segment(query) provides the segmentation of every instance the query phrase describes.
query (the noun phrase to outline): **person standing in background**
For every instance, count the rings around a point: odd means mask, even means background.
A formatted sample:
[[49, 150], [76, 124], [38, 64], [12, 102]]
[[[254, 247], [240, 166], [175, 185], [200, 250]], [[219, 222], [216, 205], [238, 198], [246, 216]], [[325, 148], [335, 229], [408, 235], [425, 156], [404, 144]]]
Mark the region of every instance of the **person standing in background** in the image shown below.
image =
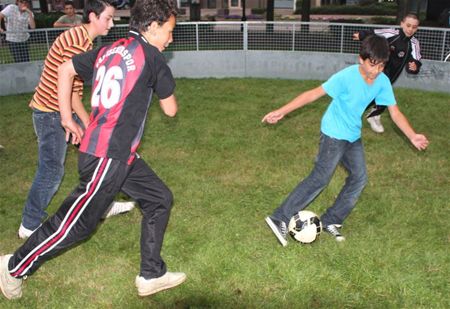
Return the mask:
[[[358, 40], [362, 41], [368, 36], [373, 34], [384, 37], [389, 41], [390, 53], [389, 59], [385, 66], [383, 73], [387, 74], [392, 86], [405, 68], [407, 74], [418, 74], [422, 65], [421, 61], [420, 47], [419, 42], [415, 36], [419, 26], [419, 19], [416, 14], [408, 13], [401, 21], [399, 29], [373, 29], [355, 32], [353, 35], [353, 40]], [[366, 119], [373, 131], [377, 133], [384, 133], [384, 128], [381, 122], [381, 114], [386, 110], [386, 106], [376, 105], [374, 101], [368, 107], [368, 112], [366, 115]]]
[[[15, 62], [30, 62], [28, 40], [30, 36], [27, 29], [35, 29], [36, 27], [33, 13], [30, 8], [31, 6], [29, 0], [17, 0], [15, 4], [10, 4], [0, 12], [0, 23], [5, 18], [6, 34], [6, 40], [8, 43], [10, 50]], [[0, 28], [0, 33], [4, 33], [4, 30]]]
[[53, 25], [53, 27], [73, 27], [81, 24], [82, 22], [82, 16], [76, 14], [74, 4], [72, 1], [66, 1], [64, 7], [64, 11], [65, 15], [61, 16]]

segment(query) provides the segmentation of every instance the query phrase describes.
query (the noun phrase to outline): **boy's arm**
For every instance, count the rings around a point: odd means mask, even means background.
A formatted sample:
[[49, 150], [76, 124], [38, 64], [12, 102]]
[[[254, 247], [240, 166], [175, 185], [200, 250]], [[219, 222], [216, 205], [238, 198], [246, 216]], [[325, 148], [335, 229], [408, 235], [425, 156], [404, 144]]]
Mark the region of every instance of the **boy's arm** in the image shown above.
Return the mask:
[[60, 65], [58, 69], [58, 83], [57, 81], [58, 89], [58, 101], [60, 110], [61, 120], [61, 124], [64, 128], [66, 132], [66, 141], [68, 141], [69, 143], [70, 135], [72, 135], [71, 144], [78, 144], [81, 140], [83, 133], [82, 128], [73, 120], [72, 115], [72, 86], [75, 75], [76, 77], [76, 72], [73, 65], [72, 60], [70, 60]]
[[369, 35], [374, 34], [374, 32], [371, 28], [370, 30], [364, 30], [358, 31], [352, 34], [354, 35], [352, 36], [353, 40], [356, 40], [363, 41], [365, 37], [367, 37]]
[[75, 25], [68, 23], [65, 22], [65, 15], [62, 16], [56, 21], [55, 22], [53, 25], [53, 27], [71, 27]]
[[176, 115], [178, 108], [178, 107], [175, 95], [172, 95], [168, 97], [160, 100], [160, 106], [166, 116], [173, 117]]
[[72, 93], [72, 108], [74, 112], [75, 112], [82, 122], [85, 129], [87, 127], [89, 123], [89, 115], [85, 108], [83, 104], [80, 96], [78, 92], [76, 91]]
[[27, 7], [27, 11], [29, 15], [29, 19], [28, 21], [30, 29], [35, 29], [36, 27], [35, 19], [34, 18], [34, 14], [31, 10], [29, 6]]
[[406, 67], [406, 69], [407, 73], [415, 75], [419, 73], [421, 68], [422, 64], [421, 62], [414, 59], [410, 60], [412, 61], [409, 61]]
[[[0, 13], [0, 25], [2, 24], [2, 20], [5, 20], [5, 23], [8, 18], [8, 9], [7, 11], [8, 7], [7, 5], [7, 7], [3, 9]], [[6, 23], [5, 25], [4, 23], [5, 28], [4, 30], [1, 26], [0, 29], [0, 33], [4, 33], [6, 30]]]
[[[5, 17], [5, 16], [1, 11], [0, 14], [0, 25], [2, 21]], [[3, 33], [4, 31], [4, 30], [1, 26], [0, 28], [0, 33]]]
[[326, 93], [322, 86], [320, 86], [311, 90], [304, 92], [288, 103], [280, 108], [269, 113], [263, 117], [262, 122], [266, 122], [272, 124], [276, 123], [289, 113], [310, 103], [318, 99], [326, 94]]
[[429, 143], [425, 135], [417, 134], [413, 129], [409, 123], [407, 119], [399, 109], [397, 105], [387, 106], [391, 117], [394, 122], [407, 137], [410, 141], [418, 150], [422, 150], [426, 149]]
[[411, 46], [410, 53], [409, 52], [406, 68], [407, 73], [412, 74], [418, 74], [422, 65], [421, 61], [420, 46], [419, 41], [414, 37], [412, 37], [410, 42]]
[[405, 68], [407, 72], [407, 73], [415, 75], [419, 73], [421, 68], [422, 64], [420, 60], [416, 59], [417, 56], [413, 55], [412, 52], [411, 53], [409, 56], [408, 62]]
[[56, 21], [53, 25], [53, 27], [57, 28], [62, 27], [69, 27], [73, 26], [71, 24], [67, 24]]

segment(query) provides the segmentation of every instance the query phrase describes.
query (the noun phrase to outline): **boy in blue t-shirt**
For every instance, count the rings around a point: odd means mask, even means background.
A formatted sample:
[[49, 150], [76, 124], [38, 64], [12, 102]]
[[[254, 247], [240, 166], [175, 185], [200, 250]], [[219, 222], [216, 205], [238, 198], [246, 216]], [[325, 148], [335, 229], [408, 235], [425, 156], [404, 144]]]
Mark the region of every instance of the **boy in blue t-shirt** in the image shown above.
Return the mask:
[[275, 124], [287, 114], [328, 94], [333, 99], [322, 119], [319, 150], [314, 167], [309, 176], [299, 183], [282, 204], [265, 220], [283, 247], [287, 245], [287, 225], [291, 217], [297, 212], [306, 208], [309, 204], [328, 184], [338, 164], [342, 164], [349, 174], [341, 191], [333, 205], [321, 216], [324, 229], [339, 241], [345, 240], [344, 236], [338, 230], [353, 208], [367, 181], [367, 174], [363, 146], [361, 140], [362, 115], [368, 104], [375, 100], [377, 105], [387, 106], [391, 117], [394, 122], [418, 150], [425, 150], [428, 145], [428, 139], [423, 135], [415, 132], [396, 104], [392, 87], [388, 78], [382, 71], [389, 57], [389, 46], [385, 38], [377, 36], [369, 36], [362, 43], [359, 55], [359, 64], [348, 67], [331, 76], [329, 80], [318, 87], [303, 93], [284, 106], [265, 115], [261, 122]]

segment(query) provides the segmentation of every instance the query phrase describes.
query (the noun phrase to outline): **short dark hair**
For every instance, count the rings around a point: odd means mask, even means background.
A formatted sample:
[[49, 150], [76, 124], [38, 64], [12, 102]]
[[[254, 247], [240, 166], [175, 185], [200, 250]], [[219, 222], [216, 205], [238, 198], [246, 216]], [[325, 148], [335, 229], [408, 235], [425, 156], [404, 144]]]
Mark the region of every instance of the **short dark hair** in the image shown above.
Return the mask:
[[68, 5], [72, 5], [70, 6], [75, 7], [74, 2], [72, 1], [65, 1], [64, 6]]
[[389, 58], [390, 50], [388, 42], [385, 38], [377, 35], [370, 35], [364, 39], [361, 45], [359, 55], [363, 60], [370, 59], [371, 63], [376, 63], [387, 62]]
[[177, 9], [176, 2], [172, 0], [137, 0], [131, 9], [130, 28], [136, 30], [140, 32], [145, 32], [150, 24], [155, 21], [160, 25], [168, 21], [171, 16], [177, 16]]
[[89, 18], [89, 14], [93, 12], [97, 16], [98, 16], [104, 11], [107, 6], [115, 7], [117, 1], [113, 0], [87, 0], [83, 11], [83, 18], [82, 23], [88, 24], [90, 22]]
[[420, 20], [417, 14], [413, 13], [414, 12], [410, 12], [405, 15], [404, 16], [402, 19], [403, 22], [406, 18], [410, 18], [415, 19], [419, 22], [420, 22]]

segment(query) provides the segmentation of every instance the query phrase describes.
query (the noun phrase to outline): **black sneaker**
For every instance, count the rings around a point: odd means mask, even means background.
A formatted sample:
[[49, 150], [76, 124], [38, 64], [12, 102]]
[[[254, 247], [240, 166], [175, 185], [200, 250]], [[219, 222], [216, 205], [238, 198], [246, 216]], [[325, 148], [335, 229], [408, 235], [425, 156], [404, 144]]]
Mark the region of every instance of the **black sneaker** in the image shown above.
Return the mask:
[[287, 227], [285, 222], [284, 222], [270, 217], [266, 217], [265, 220], [267, 224], [268, 224], [272, 231], [275, 235], [280, 243], [281, 243], [283, 247], [287, 246]]
[[345, 241], [345, 237], [340, 233], [338, 229], [338, 225], [331, 224], [331, 225], [326, 226], [324, 229], [326, 232], [335, 237], [336, 241], [340, 242]]

